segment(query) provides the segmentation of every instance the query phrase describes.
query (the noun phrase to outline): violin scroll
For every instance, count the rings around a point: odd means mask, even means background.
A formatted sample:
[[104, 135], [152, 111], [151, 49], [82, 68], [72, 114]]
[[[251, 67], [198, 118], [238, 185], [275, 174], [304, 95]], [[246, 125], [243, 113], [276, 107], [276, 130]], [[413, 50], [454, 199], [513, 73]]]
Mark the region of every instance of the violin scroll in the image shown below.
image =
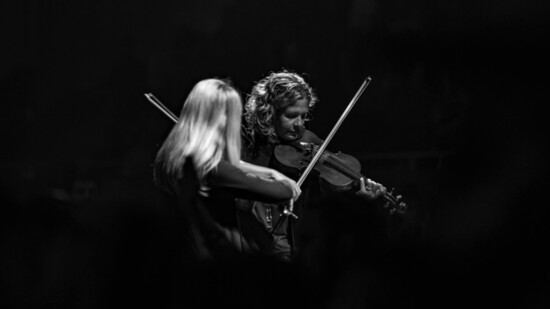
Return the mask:
[[393, 196], [394, 187], [389, 191], [391, 192], [386, 192], [383, 194], [383, 198], [387, 200], [386, 201], [383, 207], [387, 209], [389, 209], [390, 215], [392, 215], [396, 213], [399, 214], [403, 214], [406, 212], [407, 208], [407, 204], [401, 201], [402, 197], [401, 195], [395, 196], [397, 197]]

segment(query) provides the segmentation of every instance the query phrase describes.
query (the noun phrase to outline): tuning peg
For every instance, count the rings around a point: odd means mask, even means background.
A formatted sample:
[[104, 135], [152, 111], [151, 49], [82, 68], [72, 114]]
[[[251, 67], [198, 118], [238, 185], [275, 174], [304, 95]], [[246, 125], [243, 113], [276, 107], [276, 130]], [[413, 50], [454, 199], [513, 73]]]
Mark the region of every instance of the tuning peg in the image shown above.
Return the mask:
[[399, 212], [400, 214], [404, 214], [405, 213], [407, 209], [407, 205], [406, 204], [402, 202], [402, 203], [399, 204]]

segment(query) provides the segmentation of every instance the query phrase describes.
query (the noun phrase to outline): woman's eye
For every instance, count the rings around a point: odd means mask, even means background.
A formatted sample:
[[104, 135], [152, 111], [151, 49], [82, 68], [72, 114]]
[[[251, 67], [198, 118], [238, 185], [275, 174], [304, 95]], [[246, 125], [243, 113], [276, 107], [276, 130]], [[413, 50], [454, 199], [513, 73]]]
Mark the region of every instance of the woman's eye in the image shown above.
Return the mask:
[[300, 118], [305, 121], [310, 121], [312, 117], [311, 116], [310, 114], [289, 114], [284, 116], [290, 120], [294, 120]]

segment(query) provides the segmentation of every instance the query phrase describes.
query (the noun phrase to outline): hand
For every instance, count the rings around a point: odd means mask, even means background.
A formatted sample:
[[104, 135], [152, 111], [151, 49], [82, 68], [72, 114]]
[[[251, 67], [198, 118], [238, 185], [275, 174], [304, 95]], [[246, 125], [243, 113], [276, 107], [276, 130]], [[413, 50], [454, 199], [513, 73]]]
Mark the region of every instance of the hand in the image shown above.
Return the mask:
[[356, 195], [363, 197], [367, 199], [371, 200], [375, 199], [381, 195], [386, 192], [386, 188], [384, 186], [369, 179], [365, 182], [364, 178], [360, 178], [360, 190], [356, 192]]
[[273, 180], [281, 182], [291, 189], [293, 193], [293, 200], [297, 200], [300, 194], [301, 194], [301, 190], [300, 188], [294, 180], [275, 170], [273, 170], [272, 173], [271, 177]]

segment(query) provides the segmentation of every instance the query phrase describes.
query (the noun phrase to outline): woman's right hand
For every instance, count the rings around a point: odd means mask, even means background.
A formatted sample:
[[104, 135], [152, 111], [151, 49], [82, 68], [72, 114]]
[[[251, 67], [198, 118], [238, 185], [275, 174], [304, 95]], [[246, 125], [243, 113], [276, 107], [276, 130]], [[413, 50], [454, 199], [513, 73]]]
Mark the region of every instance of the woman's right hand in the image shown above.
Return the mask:
[[292, 198], [294, 201], [297, 200], [301, 193], [301, 190], [297, 183], [292, 179], [281, 173], [273, 169], [272, 173], [271, 178], [277, 181], [281, 182], [292, 190], [293, 196]]

